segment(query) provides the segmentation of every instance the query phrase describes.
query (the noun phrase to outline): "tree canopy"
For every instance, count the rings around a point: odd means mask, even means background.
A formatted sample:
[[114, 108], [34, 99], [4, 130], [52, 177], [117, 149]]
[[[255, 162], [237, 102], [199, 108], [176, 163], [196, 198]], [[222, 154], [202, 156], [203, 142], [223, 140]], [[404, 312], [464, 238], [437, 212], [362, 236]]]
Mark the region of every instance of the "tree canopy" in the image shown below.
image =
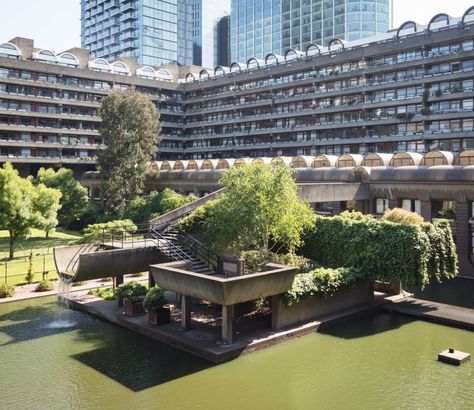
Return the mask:
[[[303, 231], [313, 225], [314, 217], [312, 210], [308, 206], [298, 199], [296, 185], [292, 176], [292, 169], [286, 166], [278, 166], [259, 164], [253, 164], [239, 168], [235, 167], [225, 171], [219, 182], [226, 187], [226, 191], [217, 200], [206, 205], [205, 214], [204, 237], [207, 243], [216, 251], [238, 253], [248, 250], [257, 250], [267, 253], [281, 247], [291, 251], [300, 244]], [[202, 215], [204, 210], [198, 210], [197, 215]]]
[[98, 152], [98, 165], [102, 180], [102, 191], [106, 209], [110, 211], [116, 211], [122, 208], [126, 202], [141, 193], [143, 189], [147, 170], [147, 163], [153, 159], [157, 151], [158, 137], [160, 130], [159, 115], [154, 105], [148, 97], [136, 91], [131, 91], [124, 93], [114, 92], [103, 98], [99, 110], [99, 114], [102, 120], [100, 131], [105, 143], [106, 148]]
[[46, 187], [58, 189], [62, 194], [60, 202], [61, 206], [58, 212], [58, 216], [59, 224], [66, 227], [82, 216], [87, 208], [88, 202], [87, 189], [74, 179], [73, 172], [72, 170], [66, 168], [62, 168], [57, 171], [50, 168], [49, 169], [41, 168], [38, 172], [35, 182], [44, 184]]
[[18, 173], [10, 163], [5, 163], [0, 170], [0, 229], [8, 230], [10, 238], [10, 258], [14, 258], [14, 244], [16, 239], [27, 236], [31, 228], [35, 227], [46, 230], [47, 233], [57, 225], [57, 212], [60, 206], [59, 204], [61, 193], [55, 189], [47, 188], [44, 184], [34, 185], [29, 178], [21, 178]]

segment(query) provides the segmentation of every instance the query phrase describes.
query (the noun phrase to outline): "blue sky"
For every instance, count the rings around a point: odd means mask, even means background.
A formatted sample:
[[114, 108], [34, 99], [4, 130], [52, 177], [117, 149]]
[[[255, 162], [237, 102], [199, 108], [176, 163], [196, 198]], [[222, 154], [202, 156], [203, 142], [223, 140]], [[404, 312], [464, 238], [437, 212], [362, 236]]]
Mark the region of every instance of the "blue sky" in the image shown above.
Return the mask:
[[[1, 17], [0, 32], [0, 42], [8, 40], [16, 36], [21, 36], [35, 39], [35, 46], [43, 48], [49, 48], [59, 52], [72, 47], [80, 46], [80, 5], [79, 0], [0, 0], [0, 13]], [[396, 26], [407, 20], [414, 20], [422, 24], [427, 23], [432, 16], [440, 12], [445, 12], [454, 16], [461, 16], [467, 8], [474, 4], [474, 0], [395, 0], [395, 6], [394, 20]]]

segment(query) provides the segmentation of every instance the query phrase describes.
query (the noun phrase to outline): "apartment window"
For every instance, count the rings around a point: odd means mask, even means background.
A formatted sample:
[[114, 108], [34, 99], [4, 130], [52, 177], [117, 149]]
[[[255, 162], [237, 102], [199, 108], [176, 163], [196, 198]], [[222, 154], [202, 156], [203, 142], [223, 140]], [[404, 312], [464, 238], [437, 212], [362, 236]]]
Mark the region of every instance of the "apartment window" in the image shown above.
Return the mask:
[[402, 200], [402, 209], [403, 209], [410, 212], [416, 212], [417, 214], [421, 214], [421, 201], [417, 200], [406, 199]]
[[378, 198], [376, 200], [376, 214], [384, 214], [389, 208], [389, 203], [388, 199], [384, 199]]

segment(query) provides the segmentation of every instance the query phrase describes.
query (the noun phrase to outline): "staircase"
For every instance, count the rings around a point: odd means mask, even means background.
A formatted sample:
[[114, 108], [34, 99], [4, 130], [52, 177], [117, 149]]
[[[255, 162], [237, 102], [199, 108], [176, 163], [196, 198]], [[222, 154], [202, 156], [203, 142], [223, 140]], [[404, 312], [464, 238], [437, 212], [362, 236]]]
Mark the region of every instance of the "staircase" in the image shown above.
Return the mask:
[[[192, 266], [192, 271], [197, 273], [209, 275], [217, 275], [217, 258], [210, 251], [197, 241], [190, 237], [192, 242], [188, 239], [188, 241], [183, 241], [183, 235], [187, 235], [180, 232], [175, 226], [171, 225], [161, 231], [154, 229], [150, 229], [150, 236], [156, 241], [161, 252], [165, 254], [169, 259], [171, 261], [180, 261], [187, 260], [191, 262]], [[212, 258], [205, 256], [206, 252], [210, 257], [212, 254]], [[205, 248], [205, 254], [201, 251]]]

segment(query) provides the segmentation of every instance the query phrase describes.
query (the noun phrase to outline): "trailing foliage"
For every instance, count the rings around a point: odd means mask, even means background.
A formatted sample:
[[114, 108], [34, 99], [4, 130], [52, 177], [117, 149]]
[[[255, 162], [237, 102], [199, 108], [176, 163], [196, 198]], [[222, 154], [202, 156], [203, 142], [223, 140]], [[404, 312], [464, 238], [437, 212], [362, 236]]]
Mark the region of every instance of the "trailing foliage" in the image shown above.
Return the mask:
[[51, 281], [47, 280], [42, 280], [44, 281], [39, 282], [35, 289], [36, 292], [45, 292], [54, 290], [54, 285]]
[[116, 292], [118, 297], [130, 300], [131, 302], [142, 301], [147, 292], [147, 287], [136, 281], [131, 281], [118, 286]]
[[15, 295], [16, 291], [14, 286], [4, 283], [6, 284], [0, 284], [0, 298], [12, 297]]
[[410, 212], [400, 208], [394, 208], [386, 211], [381, 219], [392, 222], [409, 225], [416, 225], [424, 222], [424, 218], [415, 212]]
[[218, 200], [214, 200], [196, 209], [194, 212], [180, 220], [178, 223], [178, 227], [182, 230], [186, 232], [192, 232], [205, 227], [206, 219], [208, 219], [212, 213], [213, 208], [219, 205]]
[[148, 290], [143, 301], [143, 304], [146, 311], [161, 309], [166, 303], [165, 293], [164, 290], [157, 286], [156, 286]]
[[342, 288], [351, 286], [357, 282], [365, 279], [365, 276], [359, 271], [353, 268], [340, 268], [336, 269], [322, 268], [318, 268], [309, 272], [296, 275], [291, 289], [285, 293], [284, 298], [285, 304], [289, 306], [300, 301], [305, 298], [312, 296], [318, 296], [325, 297], [333, 295]]
[[95, 243], [99, 241], [119, 240], [128, 234], [132, 234], [137, 230], [137, 226], [130, 220], [117, 220], [115, 221], [111, 221], [106, 223], [102, 223], [89, 225], [84, 229], [84, 234], [83, 239], [85, 243]]
[[367, 278], [388, 282], [393, 281], [400, 281], [406, 286], [422, 288], [429, 283], [430, 277], [434, 277], [439, 280], [454, 277], [457, 273], [457, 256], [449, 225], [444, 223], [438, 224], [406, 225], [373, 219], [359, 220], [338, 216], [333, 217], [316, 217], [315, 229], [309, 231], [304, 239], [305, 243], [301, 250], [302, 255], [330, 268], [349, 267], [355, 267]]
[[117, 296], [117, 295], [113, 288], [107, 287], [102, 287], [100, 288], [92, 289], [87, 293], [90, 295], [95, 296], [101, 298], [105, 300], [115, 300]]

